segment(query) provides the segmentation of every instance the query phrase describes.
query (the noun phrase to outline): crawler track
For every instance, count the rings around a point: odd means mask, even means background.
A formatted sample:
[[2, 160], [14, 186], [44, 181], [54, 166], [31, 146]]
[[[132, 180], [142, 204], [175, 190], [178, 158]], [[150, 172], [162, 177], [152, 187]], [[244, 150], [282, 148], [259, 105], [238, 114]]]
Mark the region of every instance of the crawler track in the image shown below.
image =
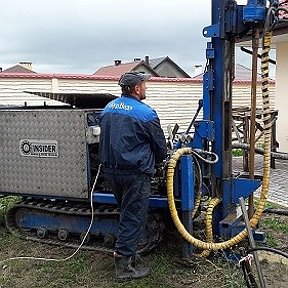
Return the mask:
[[[6, 225], [10, 232], [25, 240], [30, 240], [48, 244], [57, 245], [74, 248], [78, 248], [81, 242], [81, 238], [85, 233], [87, 228], [80, 232], [76, 233], [67, 229], [67, 237], [62, 237], [59, 241], [59, 232], [63, 227], [62, 222], [58, 223], [59, 219], [66, 223], [72, 223], [82, 221], [85, 219], [86, 223], [90, 222], [92, 217], [90, 203], [86, 203], [59, 201], [55, 201], [39, 199], [25, 199], [18, 203], [8, 210], [6, 216]], [[158, 214], [149, 214], [145, 236], [141, 239], [139, 247], [139, 253], [146, 253], [158, 245], [162, 238], [164, 226]], [[117, 236], [97, 230], [97, 232], [89, 234], [88, 241], [81, 247], [88, 250], [99, 251], [110, 254], [114, 251], [113, 247]], [[95, 204], [93, 228], [97, 227], [97, 221], [109, 221], [106, 223], [118, 223], [119, 211], [113, 206], [106, 205], [96, 206]], [[27, 224], [23, 225], [26, 216], [33, 220], [31, 227], [27, 227]], [[54, 224], [53, 219], [58, 219]], [[45, 231], [45, 233], [40, 233], [39, 231]]]

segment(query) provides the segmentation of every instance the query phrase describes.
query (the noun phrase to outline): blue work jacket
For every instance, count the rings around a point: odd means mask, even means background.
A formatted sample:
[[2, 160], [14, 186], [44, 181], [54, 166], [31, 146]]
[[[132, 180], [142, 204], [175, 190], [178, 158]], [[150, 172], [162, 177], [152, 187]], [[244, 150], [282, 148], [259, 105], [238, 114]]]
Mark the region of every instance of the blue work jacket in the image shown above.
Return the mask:
[[101, 114], [100, 119], [100, 126], [101, 130], [99, 147], [100, 161], [103, 165], [103, 169], [105, 173], [130, 174], [136, 174], [143, 173], [152, 176], [154, 173], [154, 165], [163, 161], [166, 157], [167, 149], [165, 137], [160, 125], [160, 122], [156, 112], [151, 107], [132, 96], [128, 95], [121, 95], [123, 96], [108, 103]]

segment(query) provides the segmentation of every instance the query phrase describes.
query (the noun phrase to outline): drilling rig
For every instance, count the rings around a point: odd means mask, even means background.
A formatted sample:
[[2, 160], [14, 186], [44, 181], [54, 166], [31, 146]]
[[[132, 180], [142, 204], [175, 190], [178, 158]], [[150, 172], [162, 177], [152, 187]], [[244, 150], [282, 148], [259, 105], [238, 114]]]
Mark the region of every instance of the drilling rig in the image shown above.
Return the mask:
[[[183, 250], [184, 257], [191, 257], [198, 248], [208, 255], [212, 250], [227, 249], [234, 246], [246, 238], [247, 234], [241, 213], [239, 215], [239, 198], [249, 199], [250, 223], [252, 227], [256, 228], [268, 196], [270, 167], [271, 123], [269, 103], [268, 70], [269, 53], [273, 29], [279, 23], [279, 13], [284, 10], [277, 1], [253, 0], [244, 5], [239, 5], [234, 0], [213, 0], [212, 5], [212, 20], [211, 25], [203, 29], [203, 36], [209, 39], [206, 50], [207, 63], [203, 77], [203, 98], [199, 103], [199, 110], [203, 108], [203, 117], [200, 121], [194, 117], [186, 132], [179, 136], [174, 129], [170, 131], [167, 160], [156, 167], [156, 172], [152, 179], [152, 193], [149, 206], [150, 211], [146, 229], [140, 243], [139, 252], [146, 252], [152, 249], [162, 240], [164, 231], [171, 226], [171, 218], [183, 239]], [[114, 196], [105, 178], [98, 169], [99, 165], [98, 149], [100, 132], [99, 125], [99, 116], [104, 106], [117, 96], [108, 94], [58, 93], [45, 93], [40, 91], [33, 94], [63, 102], [66, 105], [35, 107], [1, 107], [0, 112], [0, 153], [1, 157], [0, 174], [1, 179], [0, 194], [4, 196], [15, 195], [21, 199], [7, 211], [6, 224], [10, 231], [25, 239], [78, 248], [80, 242], [84, 239], [83, 248], [108, 252], [112, 252], [117, 235], [119, 213]], [[234, 78], [235, 42], [245, 36], [251, 39], [258, 33], [262, 39], [262, 59], [261, 64], [263, 103], [264, 136], [263, 177], [254, 177], [253, 170], [251, 175], [234, 175], [232, 167], [232, 82]], [[207, 239], [197, 239], [194, 235], [194, 222], [205, 212], [206, 235]], [[253, 193], [262, 185], [258, 207], [254, 208]], [[205, 207], [202, 200], [207, 199]]]

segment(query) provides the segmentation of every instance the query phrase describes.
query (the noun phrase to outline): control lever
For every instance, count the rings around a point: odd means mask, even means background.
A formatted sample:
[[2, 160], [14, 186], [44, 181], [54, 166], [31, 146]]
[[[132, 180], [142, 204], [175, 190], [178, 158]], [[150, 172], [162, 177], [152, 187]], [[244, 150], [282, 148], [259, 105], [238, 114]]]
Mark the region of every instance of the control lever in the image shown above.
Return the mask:
[[179, 125], [176, 123], [174, 126], [173, 131], [170, 124], [167, 126], [168, 135], [168, 139], [167, 146], [169, 149], [173, 149], [173, 141], [177, 132], [179, 128]]
[[193, 118], [186, 131], [186, 135], [187, 134], [190, 132], [191, 128], [195, 122], [196, 118], [197, 118], [199, 113], [203, 106], [203, 101], [201, 98], [198, 102], [198, 107], [196, 112]]

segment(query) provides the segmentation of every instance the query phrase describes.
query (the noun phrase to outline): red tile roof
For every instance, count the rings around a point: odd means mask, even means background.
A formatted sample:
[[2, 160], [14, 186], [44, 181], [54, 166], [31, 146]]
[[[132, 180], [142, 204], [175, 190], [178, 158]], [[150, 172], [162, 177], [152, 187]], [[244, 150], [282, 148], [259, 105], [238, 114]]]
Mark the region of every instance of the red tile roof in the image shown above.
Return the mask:
[[[56, 78], [56, 79], [79, 80], [101, 80], [114, 81], [118, 81], [119, 76], [104, 75], [100, 75], [74, 74], [59, 74], [25, 73], [8, 73], [0, 72], [0, 79], [31, 79], [51, 79]], [[155, 82], [175, 82], [198, 83], [202, 83], [203, 74], [198, 75], [192, 78], [175, 78], [157, 77], [153, 77], [148, 81]], [[236, 77], [233, 83], [251, 83], [251, 70], [243, 65], [237, 64], [236, 67]], [[271, 79], [269, 83], [275, 83], [275, 80]], [[262, 81], [261, 80], [260, 76], [258, 76], [258, 82]]]
[[[53, 74], [39, 73], [2, 73], [4, 72], [0, 73], [0, 79], [51, 79], [55, 78], [55, 79], [78, 80], [100, 80], [115, 81], [115, 82], [119, 80], [119, 76], [107, 76], [99, 75], [77, 74], [57, 74], [51, 73]], [[190, 78], [175, 78], [157, 77], [153, 77], [148, 80], [148, 81], [155, 82], [182, 82], [199, 83], [203, 81], [201, 80], [193, 80]]]
[[139, 63], [131, 62], [133, 63], [128, 63], [116, 65], [113, 65], [102, 67], [93, 74], [94, 75], [111, 76], [115, 76], [119, 77], [126, 72], [133, 70], [138, 64]]

